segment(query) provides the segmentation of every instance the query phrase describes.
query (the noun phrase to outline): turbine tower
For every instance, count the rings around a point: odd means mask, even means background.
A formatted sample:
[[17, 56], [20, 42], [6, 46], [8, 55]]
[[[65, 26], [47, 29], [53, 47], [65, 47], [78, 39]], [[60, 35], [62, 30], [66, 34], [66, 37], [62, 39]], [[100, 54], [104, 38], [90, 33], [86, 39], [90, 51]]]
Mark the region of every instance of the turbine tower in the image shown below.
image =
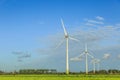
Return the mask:
[[100, 59], [97, 59], [96, 64], [97, 62], [97, 71], [101, 70], [100, 69]]
[[69, 38], [68, 40], [69, 37], [64, 25], [62, 18], [61, 21], [64, 32], [64, 36], [66, 40], [66, 74], [69, 74], [69, 60], [68, 62], [69, 58], [68, 55], [69, 57], [68, 53], [68, 49], [69, 43], [68, 45]]
[[[68, 55], [69, 51], [69, 39], [76, 41], [80, 41], [74, 38], [69, 35], [68, 34], [68, 33], [64, 25], [64, 23], [62, 19], [61, 20], [62, 25], [64, 32], [64, 38], [66, 41], [66, 74], [69, 74], [69, 53]], [[64, 40], [62, 40], [57, 47], [58, 47], [62, 44]]]

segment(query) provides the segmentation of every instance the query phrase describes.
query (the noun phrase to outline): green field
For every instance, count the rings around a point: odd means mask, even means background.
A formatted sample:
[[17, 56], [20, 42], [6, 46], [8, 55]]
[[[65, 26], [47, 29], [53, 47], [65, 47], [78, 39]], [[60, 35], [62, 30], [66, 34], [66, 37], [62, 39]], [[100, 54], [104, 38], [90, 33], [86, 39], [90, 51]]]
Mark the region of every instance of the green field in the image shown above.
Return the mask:
[[0, 80], [120, 80], [120, 75], [72, 75], [66, 76], [68, 75], [14, 75], [16, 76], [12, 75], [1, 75], [0, 78]]

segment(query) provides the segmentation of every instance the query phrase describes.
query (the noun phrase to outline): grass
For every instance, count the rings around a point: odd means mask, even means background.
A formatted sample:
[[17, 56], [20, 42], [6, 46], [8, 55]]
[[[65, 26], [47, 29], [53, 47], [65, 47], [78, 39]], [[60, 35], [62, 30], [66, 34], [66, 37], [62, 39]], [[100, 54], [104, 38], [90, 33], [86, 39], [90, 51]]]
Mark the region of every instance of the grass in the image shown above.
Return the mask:
[[16, 76], [12, 75], [0, 75], [0, 80], [120, 80], [120, 75], [14, 75]]

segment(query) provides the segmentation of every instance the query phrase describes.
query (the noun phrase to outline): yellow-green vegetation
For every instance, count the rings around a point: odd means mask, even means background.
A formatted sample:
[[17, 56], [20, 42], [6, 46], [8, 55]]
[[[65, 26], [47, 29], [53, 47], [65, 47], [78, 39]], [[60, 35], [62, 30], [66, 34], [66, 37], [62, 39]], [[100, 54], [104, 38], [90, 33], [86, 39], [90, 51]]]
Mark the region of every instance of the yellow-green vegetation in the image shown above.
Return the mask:
[[0, 78], [0, 80], [120, 80], [120, 75], [1, 75]]

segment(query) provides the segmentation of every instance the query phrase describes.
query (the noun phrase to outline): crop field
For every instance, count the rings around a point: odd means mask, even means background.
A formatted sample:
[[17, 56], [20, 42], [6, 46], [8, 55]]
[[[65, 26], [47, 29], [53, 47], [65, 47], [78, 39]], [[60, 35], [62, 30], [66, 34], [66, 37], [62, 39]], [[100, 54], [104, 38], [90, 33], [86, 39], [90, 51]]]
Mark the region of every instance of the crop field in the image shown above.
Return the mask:
[[120, 75], [1, 75], [0, 78], [0, 80], [120, 80]]

